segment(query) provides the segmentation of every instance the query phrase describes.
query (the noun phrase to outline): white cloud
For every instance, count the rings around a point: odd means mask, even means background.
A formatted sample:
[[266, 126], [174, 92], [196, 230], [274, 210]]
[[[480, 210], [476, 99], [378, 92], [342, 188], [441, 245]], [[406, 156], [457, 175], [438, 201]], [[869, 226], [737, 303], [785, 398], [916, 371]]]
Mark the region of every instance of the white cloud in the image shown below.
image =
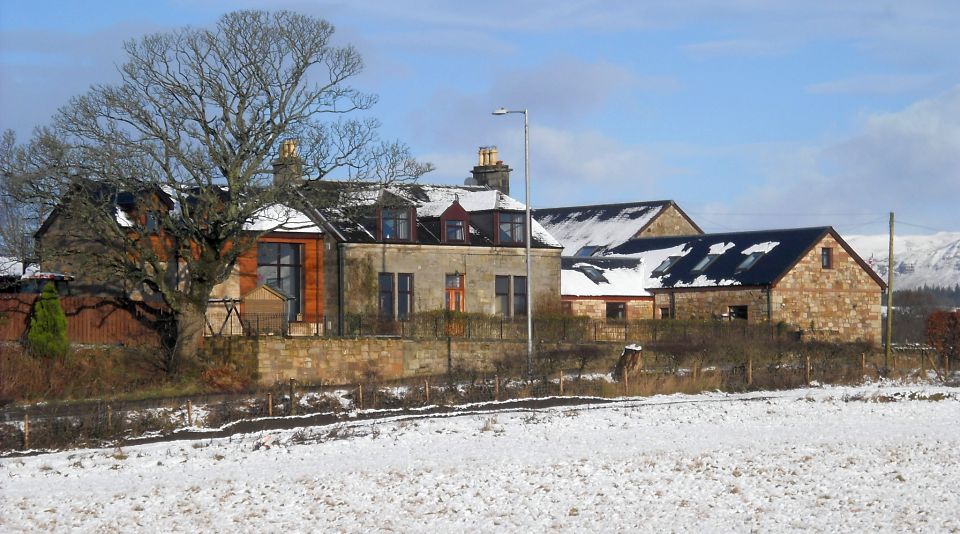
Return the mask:
[[[530, 133], [531, 157], [531, 187], [534, 207], [543, 207], [576, 204], [578, 199], [591, 198], [590, 202], [624, 202], [638, 200], [649, 200], [662, 196], [664, 179], [679, 172], [665, 163], [652, 149], [637, 145], [626, 145], [599, 132], [558, 129], [542, 126], [533, 126]], [[437, 165], [437, 171], [426, 178], [427, 182], [442, 180], [452, 183], [462, 183], [476, 163], [475, 152], [429, 153], [422, 158]], [[511, 196], [523, 199], [523, 141], [522, 128], [514, 128], [502, 134], [499, 149], [499, 157], [513, 169], [511, 177]]]
[[[960, 196], [960, 85], [937, 97], [919, 101], [897, 112], [872, 114], [864, 118], [857, 133], [843, 140], [818, 147], [810, 145], [765, 145], [754, 150], [757, 155], [751, 166], [767, 179], [764, 185], [745, 192], [729, 203], [712, 206], [710, 215], [737, 228], [769, 226], [768, 221], [780, 226], [803, 226], [827, 224], [858, 231], [883, 231], [887, 211], [894, 211], [904, 220], [931, 228], [949, 230], [959, 230], [958, 203]], [[874, 223], [871, 228], [859, 228], [866, 223]]]

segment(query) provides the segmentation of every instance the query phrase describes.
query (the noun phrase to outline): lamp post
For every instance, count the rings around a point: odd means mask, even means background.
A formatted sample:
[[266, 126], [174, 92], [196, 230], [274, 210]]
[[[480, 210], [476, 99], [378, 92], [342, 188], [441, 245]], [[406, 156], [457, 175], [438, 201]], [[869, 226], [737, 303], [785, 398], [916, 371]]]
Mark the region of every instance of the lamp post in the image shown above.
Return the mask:
[[530, 194], [529, 161], [529, 133], [528, 110], [509, 110], [502, 107], [493, 111], [492, 115], [504, 115], [512, 113], [522, 113], [524, 118], [524, 169], [525, 191], [525, 241], [527, 309], [527, 353], [528, 375], [532, 376], [534, 371], [533, 362], [533, 337], [532, 333], [533, 299], [532, 269], [531, 260], [531, 242], [532, 226]]

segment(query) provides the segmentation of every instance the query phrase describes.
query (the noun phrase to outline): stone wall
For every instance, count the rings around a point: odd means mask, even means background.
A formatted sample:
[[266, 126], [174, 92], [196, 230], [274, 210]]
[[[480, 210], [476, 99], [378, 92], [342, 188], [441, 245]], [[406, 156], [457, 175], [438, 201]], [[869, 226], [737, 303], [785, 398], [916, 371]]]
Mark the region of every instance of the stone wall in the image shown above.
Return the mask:
[[692, 225], [688, 219], [681, 213], [675, 205], [672, 203], [644, 229], [635, 236], [635, 238], [667, 236], [673, 236], [696, 235], [702, 234], [702, 232]]
[[[525, 252], [524, 248], [496, 247], [377, 244], [350, 244], [345, 246], [345, 312], [350, 313], [375, 313], [377, 309], [377, 273], [413, 273], [414, 295], [413, 313], [444, 309], [444, 275], [458, 272], [464, 275], [465, 297], [465, 311], [469, 313], [495, 314], [495, 275], [526, 276]], [[534, 303], [542, 309], [559, 308], [560, 264], [560, 249], [531, 249], [533, 279]], [[328, 295], [335, 298], [337, 288], [328, 283]], [[334, 259], [336, 254], [329, 254], [329, 258]], [[328, 298], [328, 311], [332, 309]]]
[[[730, 306], [747, 306], [749, 322], [767, 321], [767, 301], [766, 290], [759, 288], [710, 288], [701, 290], [678, 290], [673, 292], [674, 298], [674, 318], [685, 320], [708, 320], [722, 318], [727, 314]], [[657, 311], [657, 317], [660, 317], [659, 309], [671, 307], [671, 292], [665, 291], [656, 293], [654, 306]]]
[[563, 297], [563, 301], [570, 304], [570, 313], [575, 316], [584, 316], [596, 319], [606, 319], [606, 303], [611, 302], [626, 302], [626, 319], [631, 321], [653, 319], [654, 302], [652, 297], [636, 298], [631, 299], [611, 297], [606, 300], [602, 297], [584, 298]]
[[[881, 343], [881, 287], [844, 247], [829, 234], [817, 246], [813, 247], [789, 273], [776, 285], [772, 296], [775, 321], [782, 321], [799, 327], [818, 339], [842, 341], [865, 341], [877, 344]], [[833, 250], [832, 268], [824, 269], [821, 264], [821, 251], [825, 246]]]
[[[449, 370], [494, 373], [505, 366], [517, 369], [525, 368], [526, 342], [452, 340], [409, 340], [390, 338], [329, 339], [323, 338], [306, 339], [265, 337], [261, 338], [219, 338], [204, 344], [204, 350], [217, 355], [218, 360], [229, 359], [245, 366], [255, 366], [259, 384], [269, 385], [294, 379], [307, 384], [353, 384], [369, 380], [392, 380], [445, 374]], [[538, 347], [538, 351], [568, 350], [574, 356], [577, 352], [575, 344], [546, 343]], [[603, 346], [613, 362], [622, 349], [622, 345], [612, 344]]]

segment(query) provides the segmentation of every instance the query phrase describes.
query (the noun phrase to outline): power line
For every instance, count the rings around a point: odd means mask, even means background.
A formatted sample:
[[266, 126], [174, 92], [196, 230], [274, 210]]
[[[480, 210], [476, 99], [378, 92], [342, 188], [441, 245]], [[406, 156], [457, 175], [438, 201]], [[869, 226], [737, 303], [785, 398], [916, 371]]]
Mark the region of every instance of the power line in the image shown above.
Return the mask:
[[905, 225], [918, 228], [935, 231], [940, 232], [955, 232], [958, 230], [948, 230], [931, 227], [903, 221], [898, 221], [898, 224]]

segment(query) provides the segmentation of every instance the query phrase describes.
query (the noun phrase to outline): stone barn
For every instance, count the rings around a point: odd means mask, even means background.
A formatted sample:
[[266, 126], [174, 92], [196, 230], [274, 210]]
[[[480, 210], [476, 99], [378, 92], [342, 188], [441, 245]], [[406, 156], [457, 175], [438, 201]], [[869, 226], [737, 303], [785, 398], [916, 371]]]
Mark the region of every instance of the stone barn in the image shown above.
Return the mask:
[[635, 239], [607, 251], [609, 256], [642, 259], [647, 267], [645, 282], [647, 291], [654, 295], [653, 317], [665, 319], [717, 320], [782, 323], [795, 327], [808, 338], [850, 342], [861, 341], [879, 344], [881, 340], [881, 294], [885, 287], [884, 283], [831, 226], [811, 228], [708, 234], [694, 236]]

